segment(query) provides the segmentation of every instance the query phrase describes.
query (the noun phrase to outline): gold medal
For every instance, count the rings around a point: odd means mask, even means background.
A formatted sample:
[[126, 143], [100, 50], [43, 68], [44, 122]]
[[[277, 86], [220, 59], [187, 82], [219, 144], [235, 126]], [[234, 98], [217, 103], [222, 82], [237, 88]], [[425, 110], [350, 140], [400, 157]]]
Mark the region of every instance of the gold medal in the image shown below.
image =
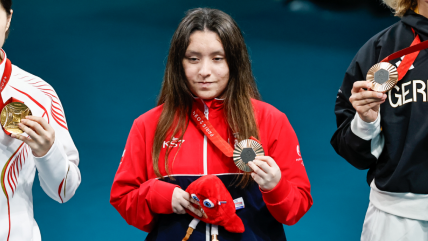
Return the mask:
[[248, 166], [248, 162], [249, 162], [254, 160], [256, 156], [264, 156], [264, 151], [262, 145], [256, 141], [251, 139], [247, 139], [238, 143], [233, 153], [233, 159], [235, 163], [236, 166], [241, 170], [245, 172], [250, 172], [253, 170]]
[[375, 91], [382, 92], [386, 92], [393, 88], [396, 84], [398, 81], [398, 75], [397, 68], [393, 65], [387, 62], [381, 62], [371, 67], [368, 72], [366, 78], [366, 80], [371, 82], [373, 84], [372, 85], [371, 89]]
[[12, 102], [5, 106], [1, 112], [1, 124], [5, 130], [11, 133], [17, 134], [21, 134], [24, 132], [18, 127], [18, 123], [27, 116], [32, 115], [32, 113], [30, 109], [23, 103], [19, 102]]

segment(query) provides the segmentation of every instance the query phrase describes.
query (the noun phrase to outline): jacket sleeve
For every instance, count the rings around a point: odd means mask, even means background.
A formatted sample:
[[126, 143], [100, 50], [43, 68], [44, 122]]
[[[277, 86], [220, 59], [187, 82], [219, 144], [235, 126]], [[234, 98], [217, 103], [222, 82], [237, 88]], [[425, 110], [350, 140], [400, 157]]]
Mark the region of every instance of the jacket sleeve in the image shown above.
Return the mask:
[[[354, 82], [367, 79], [365, 76], [372, 65], [377, 64], [380, 48], [376, 44], [375, 40], [371, 39], [362, 47], [354, 58], [346, 72], [344, 79], [336, 99], [335, 109], [337, 129], [332, 138], [331, 143], [336, 152], [354, 166], [359, 169], [368, 169], [375, 164], [383, 146], [383, 139], [381, 135], [380, 130], [376, 129], [366, 128], [366, 132], [369, 131], [373, 133], [368, 133], [365, 136], [359, 126], [363, 126], [355, 110], [349, 100]], [[375, 130], [380, 134], [374, 133]], [[372, 143], [373, 139], [376, 143]]]
[[146, 150], [146, 144], [145, 140], [144, 125], [140, 129], [139, 123], [135, 122], [130, 132], [122, 159], [113, 182], [110, 197], [110, 202], [117, 210], [126, 221], [130, 225], [147, 232], [150, 232], [155, 224], [157, 218], [157, 214], [169, 214], [173, 213], [171, 202], [174, 188], [178, 186], [153, 178], [149, 179], [147, 173], [154, 170], [148, 170], [147, 163], [152, 160], [146, 160], [147, 152], [152, 150]]
[[283, 117], [278, 120], [271, 134], [273, 137], [268, 145], [269, 150], [269, 154], [276, 162], [281, 170], [281, 180], [274, 189], [266, 192], [262, 190], [263, 199], [268, 209], [277, 221], [287, 225], [293, 225], [298, 222], [303, 215], [307, 212], [312, 205], [313, 201], [310, 192], [310, 184], [304, 166], [297, 137], [286, 116], [281, 113]]
[[55, 131], [55, 141], [51, 148], [45, 156], [41, 157], [34, 157], [36, 167], [38, 171], [40, 183], [42, 188], [48, 196], [60, 203], [64, 203], [71, 199], [74, 195], [81, 182], [81, 178], [80, 171], [78, 167], [79, 161], [79, 153], [70, 135], [62, 105], [55, 91], [51, 87], [46, 85], [45, 93], [50, 97], [50, 106], [45, 107], [47, 116], [45, 114], [44, 116]]

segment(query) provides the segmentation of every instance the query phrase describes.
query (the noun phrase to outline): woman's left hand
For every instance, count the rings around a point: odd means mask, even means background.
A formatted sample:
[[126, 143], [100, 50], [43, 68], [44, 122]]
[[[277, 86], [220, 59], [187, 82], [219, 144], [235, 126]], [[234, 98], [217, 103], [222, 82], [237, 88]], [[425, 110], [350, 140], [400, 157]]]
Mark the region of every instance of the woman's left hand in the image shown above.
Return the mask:
[[276, 163], [271, 157], [267, 156], [256, 156], [254, 161], [248, 163], [254, 172], [250, 174], [252, 177], [263, 191], [269, 191], [273, 189], [277, 185], [281, 179], [281, 171]]
[[35, 157], [41, 157], [47, 154], [53, 144], [55, 140], [55, 133], [54, 129], [50, 126], [46, 120], [41, 117], [28, 116], [20, 121], [22, 122], [17, 125], [23, 131], [29, 135], [29, 138], [22, 135], [12, 134], [11, 135], [12, 138], [15, 138], [24, 142], [32, 149], [32, 152]]

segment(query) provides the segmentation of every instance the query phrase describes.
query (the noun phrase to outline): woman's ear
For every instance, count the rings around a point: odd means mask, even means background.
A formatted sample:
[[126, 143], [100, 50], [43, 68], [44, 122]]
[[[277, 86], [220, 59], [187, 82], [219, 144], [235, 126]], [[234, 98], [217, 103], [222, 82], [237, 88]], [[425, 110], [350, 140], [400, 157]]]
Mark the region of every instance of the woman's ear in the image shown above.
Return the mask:
[[9, 15], [8, 16], [7, 22], [6, 31], [9, 30], [12, 18], [13, 12], [13, 10], [11, 10]]

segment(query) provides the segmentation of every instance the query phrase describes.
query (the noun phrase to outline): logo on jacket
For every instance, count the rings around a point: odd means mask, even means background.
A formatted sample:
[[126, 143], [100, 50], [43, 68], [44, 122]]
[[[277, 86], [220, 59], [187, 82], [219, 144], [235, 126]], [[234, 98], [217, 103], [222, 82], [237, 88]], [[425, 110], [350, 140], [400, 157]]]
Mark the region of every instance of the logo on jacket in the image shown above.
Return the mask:
[[163, 148], [165, 148], [169, 146], [170, 148], [174, 148], [180, 146], [181, 146], [182, 142], [183, 144], [185, 140], [179, 140], [179, 139], [174, 137], [172, 141], [164, 141], [163, 144]]
[[414, 80], [395, 85], [392, 89], [388, 91], [388, 99], [391, 107], [396, 108], [403, 105], [414, 102], [427, 102], [427, 82], [420, 80]]
[[122, 157], [120, 161], [119, 166], [122, 164], [124, 155], [125, 155], [126, 149], [125, 149], [122, 155]]
[[301, 157], [300, 147], [301, 146], [297, 145], [297, 148], [296, 148], [298, 156], [300, 157], [296, 159], [296, 161], [300, 161], [303, 166], [304, 166], [303, 159]]
[[[398, 68], [399, 66], [400, 65], [402, 61], [399, 61], [395, 64]], [[414, 69], [414, 65], [413, 65], [408, 69], [410, 70]], [[403, 60], [405, 56], [403, 56], [402, 55], [401, 60]]]

